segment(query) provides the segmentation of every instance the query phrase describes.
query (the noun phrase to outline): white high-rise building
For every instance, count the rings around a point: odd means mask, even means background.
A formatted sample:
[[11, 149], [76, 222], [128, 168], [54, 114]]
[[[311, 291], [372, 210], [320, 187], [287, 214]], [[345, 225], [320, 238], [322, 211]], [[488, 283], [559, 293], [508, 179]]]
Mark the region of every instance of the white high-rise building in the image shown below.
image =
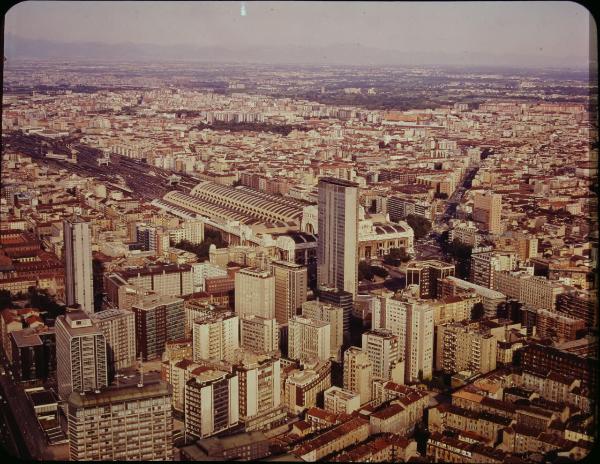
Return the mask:
[[335, 288], [339, 290], [350, 292], [355, 299], [358, 288], [358, 229], [359, 217], [358, 184], [335, 178], [320, 178], [318, 186], [319, 195], [318, 208], [317, 283], [319, 287]]
[[371, 401], [372, 395], [371, 391], [372, 387], [373, 365], [367, 353], [358, 347], [351, 346], [344, 352], [343, 373], [343, 385], [345, 389], [359, 394], [360, 398], [360, 403], [364, 404]]
[[91, 235], [89, 223], [84, 220], [79, 216], [73, 216], [72, 218], [63, 220], [64, 244], [65, 274], [65, 296], [67, 305], [72, 305], [79, 304], [84, 311], [88, 313], [94, 313], [93, 281], [92, 264]]
[[246, 268], [239, 271], [235, 274], [235, 312], [241, 318], [253, 315], [261, 316], [266, 319], [275, 319], [275, 277], [268, 271], [257, 268]]
[[229, 361], [234, 359], [235, 350], [239, 349], [239, 319], [233, 312], [220, 313], [197, 318], [193, 324], [193, 338], [192, 345], [194, 361], [207, 360], [225, 360]]
[[240, 326], [241, 348], [256, 353], [271, 353], [279, 349], [279, 326], [276, 319], [267, 319], [255, 315], [240, 319]]
[[78, 310], [76, 311], [69, 311], [64, 315], [58, 316], [55, 323], [56, 331], [56, 353], [58, 392], [60, 397], [66, 402], [71, 392], [81, 392], [98, 390], [108, 385], [107, 349], [105, 336], [84, 311]]
[[135, 317], [133, 312], [128, 310], [114, 309], [109, 309], [92, 314], [91, 316], [92, 320], [102, 332], [105, 336], [108, 348], [108, 362], [114, 372], [120, 369], [133, 366], [136, 361]]
[[330, 345], [330, 324], [326, 322], [322, 321], [304, 318], [305, 317], [295, 316], [288, 321], [288, 355], [290, 359], [301, 360], [308, 360], [316, 358], [320, 360], [326, 361], [330, 359], [331, 352]]
[[306, 300], [308, 280], [307, 275], [307, 268], [296, 263], [284, 261], [276, 261], [272, 263], [273, 274], [275, 278], [275, 316], [279, 324], [285, 324], [292, 317], [297, 315], [297, 311]]
[[341, 347], [343, 343], [343, 334], [344, 316], [342, 307], [335, 306], [318, 301], [307, 301], [302, 304], [302, 317], [326, 322], [330, 324], [330, 341], [331, 357], [339, 361], [341, 357]]
[[401, 356], [398, 336], [394, 334], [388, 329], [378, 329], [365, 332], [362, 336], [362, 350], [366, 352], [373, 365], [373, 377], [387, 380], [391, 378], [393, 369], [401, 359]]

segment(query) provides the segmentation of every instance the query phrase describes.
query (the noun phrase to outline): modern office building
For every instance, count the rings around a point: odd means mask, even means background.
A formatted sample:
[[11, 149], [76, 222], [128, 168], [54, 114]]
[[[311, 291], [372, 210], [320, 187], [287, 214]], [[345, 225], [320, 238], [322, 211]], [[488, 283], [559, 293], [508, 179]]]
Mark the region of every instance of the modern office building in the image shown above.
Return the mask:
[[358, 228], [359, 216], [358, 187], [356, 183], [334, 178], [320, 178], [319, 183], [317, 260], [318, 272], [317, 282], [319, 287], [333, 288], [351, 293], [354, 299], [358, 289]]
[[72, 392], [68, 398], [67, 411], [69, 438], [69, 456], [71, 461], [91, 460], [96, 461], [173, 461], [173, 425], [170, 386], [164, 382], [156, 382], [151, 384], [135, 385], [117, 388], [113, 387], [99, 391], [84, 393]]
[[58, 394], [66, 402], [71, 392], [85, 392], [98, 390], [108, 385], [108, 369], [106, 340], [104, 335], [83, 310], [68, 310], [65, 315], [58, 316], [55, 322]]
[[331, 362], [316, 361], [303, 364], [303, 369], [291, 371], [285, 381], [284, 394], [284, 399], [287, 409], [293, 414], [301, 414], [304, 410], [317, 405], [317, 397], [331, 386]]
[[104, 335], [107, 343], [107, 354], [109, 369], [113, 374], [120, 369], [133, 366], [136, 361], [135, 315], [132, 311], [117, 309], [108, 309], [91, 315], [91, 319]]
[[478, 285], [488, 288], [494, 288], [494, 277], [496, 273], [503, 271], [514, 271], [517, 265], [517, 254], [513, 252], [485, 251], [477, 252], [475, 248], [471, 256], [470, 277], [470, 281]]
[[134, 285], [146, 290], [169, 296], [181, 296], [193, 293], [193, 279], [191, 266], [187, 264], [154, 264], [131, 269], [118, 271], [110, 275], [108, 280], [105, 277], [105, 288], [110, 300], [116, 302], [118, 299], [118, 288], [123, 285]]
[[16, 380], [24, 382], [37, 380], [42, 381], [46, 380], [56, 372], [56, 340], [54, 327], [41, 326], [34, 328], [27, 328], [20, 330], [10, 332], [8, 335], [9, 340], [12, 347], [10, 360]]
[[330, 344], [331, 338], [330, 334], [331, 328], [331, 324], [327, 322], [296, 316], [288, 321], [288, 358], [296, 360], [309, 360], [315, 358], [324, 361], [330, 360], [331, 352]]
[[141, 354], [144, 361], [160, 358], [165, 349], [165, 342], [184, 339], [185, 329], [185, 318], [184, 303], [182, 299], [170, 296], [165, 296], [158, 294], [142, 297], [132, 308], [135, 318], [136, 354]]
[[92, 262], [91, 239], [90, 224], [77, 215], [63, 221], [64, 252], [65, 268], [65, 298], [67, 306], [79, 304], [84, 311], [88, 313], [93, 313], [94, 307]]
[[193, 336], [193, 357], [194, 361], [205, 360], [232, 360], [234, 356], [234, 351], [239, 348], [239, 317], [231, 312], [216, 312], [213, 314], [198, 318], [194, 321], [192, 330]]
[[235, 312], [241, 318], [253, 315], [261, 316], [266, 319], [271, 319], [275, 318], [275, 277], [268, 271], [258, 268], [245, 268], [235, 273]]
[[344, 389], [359, 394], [361, 405], [371, 401], [371, 394], [373, 371], [373, 364], [369, 358], [368, 354], [360, 348], [352, 346], [344, 352], [343, 373], [343, 383]]
[[296, 263], [285, 261], [276, 261], [272, 263], [273, 274], [275, 278], [275, 317], [279, 324], [285, 324], [292, 317], [298, 314], [298, 310], [306, 300], [308, 283], [307, 268]]

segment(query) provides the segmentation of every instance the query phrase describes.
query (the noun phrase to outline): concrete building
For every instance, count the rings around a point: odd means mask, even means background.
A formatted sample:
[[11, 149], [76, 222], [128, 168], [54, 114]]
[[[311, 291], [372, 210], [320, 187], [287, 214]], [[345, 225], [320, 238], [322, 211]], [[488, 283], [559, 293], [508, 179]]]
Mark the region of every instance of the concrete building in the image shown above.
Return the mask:
[[58, 316], [55, 324], [56, 342], [56, 352], [58, 392], [61, 398], [66, 401], [71, 392], [86, 392], [100, 389], [108, 385], [108, 369], [106, 340], [104, 335], [83, 310], [69, 311], [64, 315]]
[[193, 324], [193, 357], [194, 361], [207, 360], [233, 360], [235, 350], [239, 348], [239, 328], [240, 324], [238, 316], [231, 312], [222, 312], [197, 318]]
[[326, 287], [349, 292], [355, 297], [358, 289], [358, 223], [359, 219], [358, 184], [334, 178], [320, 178], [319, 183], [318, 226], [317, 259], [318, 272], [317, 282], [319, 287]]
[[240, 347], [246, 350], [256, 353], [273, 353], [279, 349], [279, 326], [276, 319], [268, 319], [258, 316], [253, 315], [246, 318], [240, 319], [240, 339], [241, 337]]
[[344, 352], [343, 373], [343, 386], [345, 390], [351, 391], [359, 395], [361, 405], [371, 401], [371, 394], [373, 371], [373, 364], [369, 358], [368, 354], [364, 351], [357, 347], [352, 346]]
[[[153, 264], [142, 267], [115, 272], [120, 278], [118, 281], [114, 278], [115, 282], [124, 282], [151, 291], [168, 296], [181, 296], [193, 293], [193, 283], [191, 266], [187, 264]], [[104, 287], [111, 287], [106, 285], [106, 279]], [[107, 294], [111, 289], [107, 288]]]
[[470, 277], [470, 281], [478, 285], [488, 288], [494, 288], [494, 277], [496, 273], [503, 271], [514, 271], [517, 265], [517, 254], [513, 252], [485, 251], [479, 252], [475, 248], [471, 256]]
[[187, 434], [200, 438], [204, 438], [212, 436], [236, 426], [239, 421], [239, 389], [238, 378], [236, 374], [204, 367], [197, 369], [197, 374], [186, 383], [185, 390], [185, 427]]
[[279, 324], [285, 324], [292, 317], [298, 314], [298, 311], [307, 298], [307, 289], [308, 281], [307, 268], [296, 263], [284, 261], [276, 261], [272, 263], [273, 274], [275, 278], [275, 317]]
[[289, 412], [293, 414], [301, 414], [304, 410], [316, 405], [317, 397], [331, 386], [331, 364], [328, 360], [315, 362], [305, 363], [302, 370], [295, 370], [291, 372], [285, 380], [284, 395], [284, 402]]
[[63, 220], [64, 255], [65, 265], [65, 300], [67, 305], [79, 304], [84, 311], [88, 313], [93, 313], [94, 309], [93, 303], [94, 299], [93, 290], [92, 261], [91, 239], [90, 224], [78, 216]]
[[503, 225], [501, 221], [502, 207], [502, 195], [489, 192], [484, 193], [476, 193], [474, 197], [473, 214], [473, 221], [476, 222], [481, 229], [492, 234], [501, 234], [503, 231]]
[[343, 308], [316, 300], [304, 302], [302, 305], [302, 316], [309, 319], [317, 320], [326, 322], [330, 324], [330, 340], [331, 358], [337, 360], [341, 360], [341, 349], [343, 342]]
[[387, 329], [377, 329], [365, 332], [362, 336], [362, 349], [368, 356], [373, 366], [373, 377], [381, 378], [386, 380], [391, 378], [391, 371], [401, 359], [401, 355], [399, 343], [399, 337]]
[[240, 419], [245, 425], [246, 430], [268, 429], [273, 422], [281, 421], [285, 416], [282, 406], [282, 394], [281, 368], [279, 358], [262, 355], [246, 355], [243, 360], [234, 365], [234, 371], [237, 375], [239, 380], [239, 411]]
[[174, 297], [157, 294], [143, 297], [131, 307], [135, 317], [136, 353], [141, 354], [144, 361], [160, 358], [165, 349], [166, 342], [184, 338], [185, 332], [185, 313], [182, 299]]
[[162, 381], [150, 384], [113, 388], [82, 394], [73, 391], [68, 398], [67, 411], [69, 438], [69, 456], [71, 461], [91, 460], [96, 461], [173, 461], [173, 444], [172, 440], [173, 426], [170, 386]]
[[260, 316], [266, 319], [275, 319], [275, 277], [268, 271], [257, 268], [246, 268], [239, 271], [235, 274], [235, 311], [238, 316], [242, 318], [252, 315]]
[[360, 396], [359, 394], [341, 388], [336, 386], [332, 386], [324, 392], [324, 409], [335, 414], [350, 414], [359, 409], [361, 405]]
[[330, 345], [331, 337], [331, 324], [327, 322], [296, 316], [288, 321], [288, 358], [298, 360], [309, 360], [315, 358], [324, 361], [330, 360], [331, 355], [331, 349]]
[[495, 289], [507, 295], [508, 297], [517, 299], [527, 306], [536, 309], [542, 309], [550, 311], [556, 311], [557, 297], [565, 291], [565, 287], [559, 283], [540, 276], [534, 276], [529, 272], [517, 271], [515, 272], [501, 272], [496, 274], [494, 282]]
[[496, 369], [497, 353], [497, 339], [491, 334], [478, 329], [477, 324], [470, 324], [466, 321], [446, 324], [437, 326], [436, 361], [436, 369], [451, 374], [467, 370], [483, 374]]
[[506, 295], [498, 291], [487, 288], [452, 276], [448, 276], [438, 282], [438, 297], [443, 298], [449, 296], [457, 296], [457, 293], [473, 293], [481, 297], [484, 308], [485, 317], [496, 317], [498, 305], [506, 301]]
[[91, 318], [97, 327], [101, 330], [105, 337], [107, 345], [109, 366], [113, 373], [120, 369], [132, 366], [136, 360], [135, 314], [132, 311], [116, 309], [109, 309], [92, 314]]

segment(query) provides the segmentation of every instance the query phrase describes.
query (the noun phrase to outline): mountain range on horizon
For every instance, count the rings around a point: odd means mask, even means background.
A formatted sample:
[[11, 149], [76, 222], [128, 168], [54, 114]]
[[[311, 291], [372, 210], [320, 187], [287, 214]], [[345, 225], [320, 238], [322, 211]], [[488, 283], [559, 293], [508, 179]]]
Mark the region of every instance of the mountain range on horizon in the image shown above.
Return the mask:
[[[387, 50], [354, 44], [327, 45], [319, 48], [304, 46], [242, 46], [238, 48], [214, 46], [144, 44], [123, 43], [115, 44], [95, 42], [63, 42], [40, 39], [30, 39], [7, 33], [4, 37], [4, 55], [8, 61], [24, 59], [53, 59], [119, 61], [171, 61], [175, 60], [224, 63], [297, 64], [376, 65], [415, 65], [483, 66], [525, 68], [542, 67], [583, 69], [590, 66], [589, 58], [581, 56], [566, 57], [558, 62], [542, 55], [499, 55], [471, 52], [462, 53], [426, 52], [410, 52]], [[596, 64], [596, 56], [591, 63]]]

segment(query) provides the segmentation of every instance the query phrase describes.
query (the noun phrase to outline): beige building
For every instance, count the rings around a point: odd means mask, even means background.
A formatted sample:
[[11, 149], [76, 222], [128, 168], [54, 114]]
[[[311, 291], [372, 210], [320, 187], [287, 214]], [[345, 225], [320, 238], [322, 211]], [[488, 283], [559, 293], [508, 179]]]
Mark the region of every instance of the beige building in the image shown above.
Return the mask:
[[367, 353], [359, 348], [353, 346], [344, 351], [343, 372], [343, 385], [345, 390], [351, 391], [359, 395], [361, 405], [371, 401], [371, 388], [373, 373], [373, 365]]
[[275, 278], [275, 317], [279, 324], [285, 324], [292, 317], [297, 315], [298, 311], [307, 298], [307, 268], [296, 263], [284, 261], [276, 261], [272, 263], [273, 274]]
[[324, 402], [325, 410], [337, 414], [350, 414], [354, 411], [358, 410], [361, 406], [360, 395], [356, 393], [346, 390], [336, 386], [332, 386], [324, 392]]
[[90, 392], [84, 395], [74, 392], [70, 394], [67, 405], [67, 413], [69, 436], [69, 456], [71, 461], [91, 460], [96, 461], [173, 461], [173, 444], [172, 440], [173, 428], [170, 385], [161, 382], [139, 386], [135, 385], [121, 388], [110, 388], [102, 391]]
[[331, 349], [330, 345], [331, 337], [331, 324], [327, 322], [296, 316], [288, 321], [288, 355], [289, 359], [302, 360], [318, 359], [324, 361], [330, 360], [331, 355]]
[[473, 219], [483, 230], [492, 234], [501, 234], [503, 231], [503, 226], [501, 221], [502, 207], [502, 195], [489, 192], [484, 193], [476, 193], [474, 197], [473, 214], [472, 213]]
[[275, 278], [270, 272], [257, 268], [246, 268], [239, 271], [235, 274], [235, 311], [238, 316], [242, 318], [252, 315], [260, 316], [266, 319], [275, 319]]
[[496, 274], [494, 283], [495, 289], [507, 295], [508, 297], [517, 299], [525, 305], [535, 309], [542, 309], [550, 311], [555, 311], [557, 298], [559, 294], [563, 293], [565, 289], [563, 285], [555, 281], [548, 280], [547, 278], [533, 275], [527, 271], [517, 271], [515, 272], [501, 272]]
[[479, 330], [476, 324], [470, 324], [466, 322], [456, 322], [437, 326], [437, 338], [436, 369], [452, 374], [466, 370], [477, 372], [484, 374], [496, 368], [497, 352], [497, 340], [493, 335]]
[[240, 333], [241, 341], [240, 348], [256, 353], [272, 353], [278, 351], [279, 347], [279, 327], [276, 319], [266, 319], [259, 316], [254, 315], [240, 319]]
[[343, 308], [315, 300], [302, 303], [302, 317], [326, 322], [330, 324], [330, 340], [331, 358], [337, 360], [341, 360], [341, 347], [343, 343]]
[[235, 350], [239, 348], [239, 317], [231, 312], [223, 312], [207, 316], [198, 318], [194, 321], [193, 328], [193, 338], [192, 342], [193, 350], [193, 357], [194, 361], [207, 360], [234, 360]]
[[317, 395], [331, 387], [331, 363], [328, 361], [325, 362], [320, 361], [316, 362], [305, 363], [302, 370], [293, 370], [288, 376], [285, 381], [284, 388], [284, 398], [285, 404], [289, 412], [293, 414], [300, 414], [306, 409], [310, 408], [316, 405]]

